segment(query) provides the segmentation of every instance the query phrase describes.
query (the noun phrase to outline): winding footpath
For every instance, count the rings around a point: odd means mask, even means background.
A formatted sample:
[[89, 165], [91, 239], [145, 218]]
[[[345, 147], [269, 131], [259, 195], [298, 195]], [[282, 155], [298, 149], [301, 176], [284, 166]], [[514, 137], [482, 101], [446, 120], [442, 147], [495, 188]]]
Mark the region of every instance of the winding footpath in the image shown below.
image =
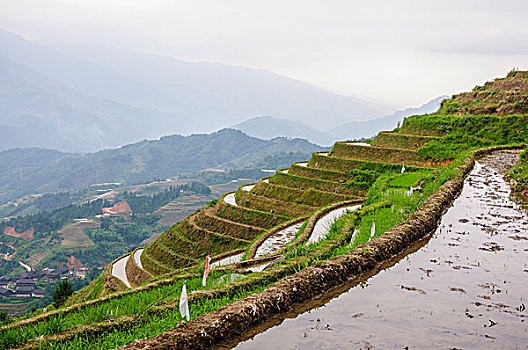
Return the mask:
[[446, 348], [494, 348], [525, 349], [528, 337], [528, 255], [528, 213], [510, 197], [512, 191], [502, 177], [517, 157], [512, 152], [500, 152], [479, 160], [465, 181], [462, 193], [443, 217], [439, 226], [429, 241], [417, 251], [400, 259], [374, 276], [336, 292], [332, 297], [316, 301], [307, 308], [297, 311], [298, 317], [285, 320], [279, 325], [269, 329], [251, 339], [238, 344], [237, 349], [264, 349], [275, 348], [298, 349], [343, 348], [363, 349]]

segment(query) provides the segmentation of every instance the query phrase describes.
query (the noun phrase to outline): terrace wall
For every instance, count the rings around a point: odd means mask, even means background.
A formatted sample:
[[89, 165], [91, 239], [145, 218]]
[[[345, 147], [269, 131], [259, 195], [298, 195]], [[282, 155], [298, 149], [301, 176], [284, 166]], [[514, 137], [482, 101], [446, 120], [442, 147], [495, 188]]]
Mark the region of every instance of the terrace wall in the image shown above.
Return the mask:
[[382, 147], [400, 149], [405, 149], [416, 150], [420, 148], [429, 142], [433, 140], [438, 139], [437, 137], [414, 135], [403, 134], [394, 132], [380, 132], [375, 139], [371, 142], [372, 146], [378, 147]]
[[290, 217], [297, 217], [307, 215], [307, 214], [316, 210], [316, 207], [309, 206], [304, 204], [298, 204], [267, 198], [269, 197], [258, 196], [246, 191], [238, 191], [236, 198], [238, 204], [247, 207], [261, 211], [266, 211], [272, 213]]
[[406, 164], [418, 166], [423, 166], [428, 163], [415, 152], [416, 151], [409, 150], [373, 147], [358, 146], [344, 142], [339, 142], [334, 145], [333, 151], [331, 151], [330, 156], [353, 159], [389, 163]]
[[290, 219], [288, 216], [276, 215], [278, 214], [251, 209], [240, 205], [238, 206], [233, 206], [226, 203], [221, 198], [215, 206], [215, 214], [220, 217], [229, 220], [265, 229], [268, 229]]
[[364, 182], [355, 182], [353, 181], [345, 183], [339, 183], [323, 180], [302, 177], [295, 175], [286, 174], [278, 171], [270, 180], [270, 183], [306, 190], [312, 188], [320, 191], [331, 192], [343, 195], [354, 196], [364, 196], [366, 193], [370, 183]]
[[309, 189], [303, 190], [291, 187], [282, 186], [274, 183], [259, 183], [252, 191], [253, 194], [295, 203], [303, 204], [315, 207], [319, 207], [331, 203], [345, 201], [351, 199], [351, 196], [330, 192], [321, 191], [313, 189]]
[[[381, 173], [385, 172], [396, 173], [400, 172], [402, 164], [398, 164], [368, 161], [349, 159], [323, 155], [319, 153], [314, 153], [309, 163], [309, 166], [319, 169], [331, 170], [343, 172], [348, 172], [354, 169], [367, 170], [373, 170]], [[405, 164], [406, 171], [416, 171], [423, 168]]]

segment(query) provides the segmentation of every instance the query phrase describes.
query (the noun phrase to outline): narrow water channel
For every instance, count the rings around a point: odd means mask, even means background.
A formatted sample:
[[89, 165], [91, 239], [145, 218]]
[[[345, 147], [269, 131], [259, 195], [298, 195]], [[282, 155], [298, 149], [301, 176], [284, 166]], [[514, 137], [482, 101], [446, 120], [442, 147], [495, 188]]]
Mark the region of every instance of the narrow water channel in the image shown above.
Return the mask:
[[528, 215], [522, 207], [510, 198], [511, 192], [509, 186], [503, 179], [503, 175], [516, 160], [517, 155], [509, 152], [500, 152], [479, 160], [465, 182], [462, 193], [443, 218], [439, 227], [429, 240], [420, 244], [421, 249], [394, 260], [383, 270], [374, 276], [357, 281], [296, 310], [285, 316], [273, 320], [259, 330], [252, 331], [261, 333], [248, 340], [242, 338], [236, 349], [434, 349], [441, 348], [450, 349], [487, 348], [525, 349], [528, 342]]

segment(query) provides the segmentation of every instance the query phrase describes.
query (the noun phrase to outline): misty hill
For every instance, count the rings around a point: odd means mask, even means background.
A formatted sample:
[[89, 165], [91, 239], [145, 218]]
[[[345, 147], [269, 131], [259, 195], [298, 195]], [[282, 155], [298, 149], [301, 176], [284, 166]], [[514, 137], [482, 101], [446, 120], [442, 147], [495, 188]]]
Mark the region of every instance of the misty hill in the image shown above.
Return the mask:
[[327, 130], [326, 133], [333, 135], [338, 139], [349, 139], [369, 138], [375, 136], [380, 130], [389, 130], [395, 128], [399, 122], [402, 122], [405, 117], [416, 115], [428, 114], [436, 112], [439, 108], [442, 101], [448, 97], [446, 96], [440, 96], [417, 108], [409, 108], [381, 118], [360, 122], [349, 122]]
[[279, 119], [268, 116], [257, 117], [249, 119], [241, 123], [232, 126], [231, 128], [240, 130], [251, 136], [265, 139], [269, 139], [279, 136], [304, 138], [312, 142], [323, 145], [331, 145], [336, 141], [342, 139], [352, 139], [367, 138], [375, 135], [382, 130], [392, 129], [407, 116], [418, 114], [426, 114], [434, 112], [440, 107], [440, 102], [448, 96], [441, 96], [417, 108], [409, 108], [381, 118], [366, 121], [346, 123], [326, 131], [317, 130], [301, 122], [284, 119]]
[[83, 188], [91, 184], [108, 182], [137, 183], [169, 178], [181, 174], [218, 166], [225, 167], [242, 167], [256, 165], [267, 156], [293, 152], [304, 153], [308, 159], [310, 153], [324, 149], [303, 139], [278, 138], [271, 140], [263, 140], [248, 136], [240, 131], [229, 129], [224, 129], [212, 134], [199, 134], [188, 136], [174, 135], [151, 141], [143, 141], [118, 148], [87, 154], [66, 153], [36, 148], [11, 150], [0, 152], [0, 203], [29, 194]]
[[[132, 112], [143, 111], [147, 115], [159, 113], [164, 117], [155, 126], [158, 136], [175, 133], [207, 132], [241, 122], [251, 115], [271, 115], [281, 118], [301, 120], [312, 127], [321, 128], [339, 124], [352, 120], [364, 120], [381, 116], [387, 110], [383, 107], [367, 103], [355, 98], [335, 94], [316, 88], [304, 83], [263, 70], [238, 67], [206, 62], [189, 62], [162, 56], [124, 51], [116, 49], [82, 45], [60, 47], [63, 53], [47, 47], [36, 45], [10, 32], [0, 30], [0, 44], [6, 57], [48, 77], [86, 96], [94, 96], [132, 108]], [[69, 111], [64, 109], [60, 111], [67, 119]], [[138, 132], [131, 124], [130, 133]]]
[[249, 119], [241, 123], [231, 126], [231, 128], [243, 131], [245, 133], [251, 136], [264, 139], [271, 139], [278, 136], [303, 138], [315, 143], [322, 145], [331, 145], [337, 140], [330, 135], [315, 129], [301, 122], [284, 119], [278, 119], [268, 116], [262, 116]]
[[128, 143], [158, 136], [162, 131], [159, 126], [160, 121], [168, 122], [168, 117], [159, 112], [132, 107], [101, 98], [85, 95], [26, 66], [4, 57], [0, 56], [0, 122], [0, 150], [18, 147], [42, 147], [73, 151], [94, 151], [106, 147], [115, 147]]

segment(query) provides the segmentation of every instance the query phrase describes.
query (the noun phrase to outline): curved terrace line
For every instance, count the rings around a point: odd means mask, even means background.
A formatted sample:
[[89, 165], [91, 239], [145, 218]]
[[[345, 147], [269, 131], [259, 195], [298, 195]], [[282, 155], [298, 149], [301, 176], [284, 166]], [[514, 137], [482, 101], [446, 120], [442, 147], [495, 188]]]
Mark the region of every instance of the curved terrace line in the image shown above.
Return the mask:
[[224, 196], [224, 201], [229, 204], [234, 206], [238, 206], [235, 199], [235, 191]]
[[144, 249], [142, 248], [143, 249], [139, 249], [134, 252], [134, 256], [133, 256], [136, 263], [141, 269], [144, 269], [142, 265], [141, 258], [142, 252], [143, 254]]
[[271, 236], [262, 243], [257, 249], [255, 254], [255, 258], [261, 257], [266, 255], [271, 254], [277, 251], [293, 239], [296, 234], [303, 224], [303, 222], [300, 222], [287, 227]]
[[130, 255], [125, 255], [127, 256], [123, 257], [113, 263], [112, 268], [112, 275], [120, 280], [129, 288], [131, 288], [131, 284], [128, 280], [126, 272], [126, 264], [128, 260], [130, 257]]
[[352, 206], [341, 207], [336, 209], [328, 213], [317, 221], [311, 234], [310, 237], [306, 243], [307, 244], [318, 242], [320, 240], [328, 233], [331, 226], [333, 222], [345, 214], [345, 213], [354, 211], [362, 207], [362, 205], [356, 205]]
[[219, 267], [228, 265], [242, 261], [242, 256], [243, 258], [244, 253], [240, 253], [240, 254], [229, 256], [220, 260], [217, 261], [211, 264], [211, 267]]

